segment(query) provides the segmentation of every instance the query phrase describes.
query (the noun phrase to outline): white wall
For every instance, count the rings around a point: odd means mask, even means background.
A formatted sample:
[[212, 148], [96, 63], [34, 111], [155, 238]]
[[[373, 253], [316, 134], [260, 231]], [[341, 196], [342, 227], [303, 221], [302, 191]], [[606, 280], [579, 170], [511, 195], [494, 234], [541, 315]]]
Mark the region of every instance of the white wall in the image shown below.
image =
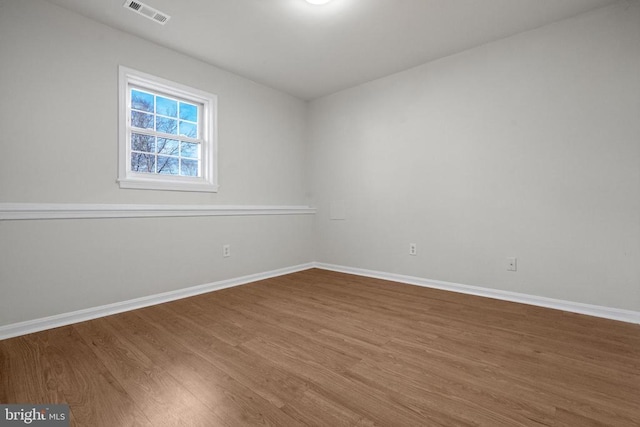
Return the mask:
[[[108, 27], [39, 0], [0, 1], [0, 202], [277, 205], [306, 205], [305, 144], [306, 104], [295, 98]], [[236, 217], [34, 221], [0, 221], [0, 326], [18, 322], [274, 269], [312, 262], [312, 216], [278, 216], [274, 217]], [[219, 105], [219, 193], [213, 194], [119, 189], [117, 183], [117, 77], [120, 64], [217, 94]], [[232, 244], [232, 258], [222, 259], [222, 243]]]
[[[313, 200], [319, 210], [316, 227], [317, 261], [517, 292], [624, 309], [640, 310], [640, 4], [636, 2], [619, 4], [483, 46], [314, 101], [309, 108]], [[331, 201], [343, 201], [347, 212], [346, 221], [330, 221], [329, 212]], [[519, 271], [506, 272], [505, 257], [518, 256]], [[408, 256], [409, 242], [418, 243], [418, 257]]]

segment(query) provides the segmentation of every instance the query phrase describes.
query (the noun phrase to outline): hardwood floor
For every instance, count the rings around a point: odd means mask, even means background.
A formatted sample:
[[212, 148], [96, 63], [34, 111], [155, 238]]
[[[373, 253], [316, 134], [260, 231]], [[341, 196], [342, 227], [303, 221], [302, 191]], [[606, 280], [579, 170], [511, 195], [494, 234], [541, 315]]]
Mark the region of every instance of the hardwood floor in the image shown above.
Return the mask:
[[446, 426], [469, 425], [500, 426], [640, 426], [640, 326], [563, 312], [319, 270], [310, 270], [243, 286], [17, 338], [0, 341], [0, 403], [69, 403], [73, 425], [92, 426], [164, 425], [215, 426], [273, 425], [362, 426]]

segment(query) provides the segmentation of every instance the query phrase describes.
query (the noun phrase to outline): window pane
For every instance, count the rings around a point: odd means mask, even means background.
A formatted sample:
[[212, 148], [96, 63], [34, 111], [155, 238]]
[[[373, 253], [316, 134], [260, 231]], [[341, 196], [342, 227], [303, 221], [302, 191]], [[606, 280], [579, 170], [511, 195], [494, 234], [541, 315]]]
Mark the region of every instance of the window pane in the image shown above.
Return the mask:
[[154, 109], [154, 95], [136, 90], [131, 90], [131, 107], [134, 109], [140, 110], [153, 113]]
[[194, 122], [198, 122], [198, 110], [197, 106], [190, 104], [180, 102], [180, 119], [187, 120]]
[[131, 149], [136, 151], [151, 152], [155, 152], [155, 137], [136, 133], [131, 133]]
[[157, 148], [159, 154], [169, 155], [173, 155], [178, 156], [179, 148], [179, 141], [170, 139], [162, 138], [158, 138]]
[[177, 127], [178, 125], [177, 120], [156, 116], [156, 131], [171, 134], [177, 134]]
[[155, 156], [150, 154], [132, 153], [131, 156], [131, 170], [137, 172], [151, 173], [155, 173]]
[[160, 96], [156, 96], [156, 113], [159, 114], [172, 117], [177, 117], [177, 101], [169, 99]]
[[188, 122], [182, 121], [180, 121], [180, 135], [182, 135], [193, 138], [197, 138], [197, 125]]
[[179, 154], [183, 157], [198, 158], [199, 156], [199, 145], [201, 144], [183, 142], [181, 145], [181, 154]]
[[134, 127], [140, 128], [153, 129], [154, 117], [152, 114], [149, 114], [133, 111], [131, 113], [131, 126]]
[[178, 158], [158, 156], [158, 165], [157, 167], [159, 175], [160, 174], [178, 175]]
[[181, 159], [181, 175], [186, 176], [198, 176], [198, 160]]

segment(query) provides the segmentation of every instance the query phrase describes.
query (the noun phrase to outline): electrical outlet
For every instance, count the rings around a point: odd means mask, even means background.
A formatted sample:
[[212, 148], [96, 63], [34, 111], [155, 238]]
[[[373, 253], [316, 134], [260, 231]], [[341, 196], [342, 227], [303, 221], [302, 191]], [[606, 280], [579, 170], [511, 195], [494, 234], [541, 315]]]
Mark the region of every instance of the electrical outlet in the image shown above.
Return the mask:
[[508, 257], [507, 260], [507, 271], [517, 271], [517, 258], [513, 257]]
[[229, 244], [225, 244], [224, 246], [223, 244], [223, 257], [230, 257], [231, 255], [231, 251], [230, 246]]
[[409, 255], [414, 256], [418, 255], [417, 254], [417, 244], [415, 243], [410, 243], [409, 248]]

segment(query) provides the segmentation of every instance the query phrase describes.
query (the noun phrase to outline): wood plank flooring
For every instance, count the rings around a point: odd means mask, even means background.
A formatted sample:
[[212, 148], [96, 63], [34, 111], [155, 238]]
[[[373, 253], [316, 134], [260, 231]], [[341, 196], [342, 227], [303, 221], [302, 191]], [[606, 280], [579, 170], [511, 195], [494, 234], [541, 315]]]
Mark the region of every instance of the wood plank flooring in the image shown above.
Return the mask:
[[640, 426], [640, 326], [546, 309], [319, 270], [307, 271], [17, 338], [0, 341], [0, 403], [69, 403], [73, 426], [244, 426], [248, 425], [317, 426]]

